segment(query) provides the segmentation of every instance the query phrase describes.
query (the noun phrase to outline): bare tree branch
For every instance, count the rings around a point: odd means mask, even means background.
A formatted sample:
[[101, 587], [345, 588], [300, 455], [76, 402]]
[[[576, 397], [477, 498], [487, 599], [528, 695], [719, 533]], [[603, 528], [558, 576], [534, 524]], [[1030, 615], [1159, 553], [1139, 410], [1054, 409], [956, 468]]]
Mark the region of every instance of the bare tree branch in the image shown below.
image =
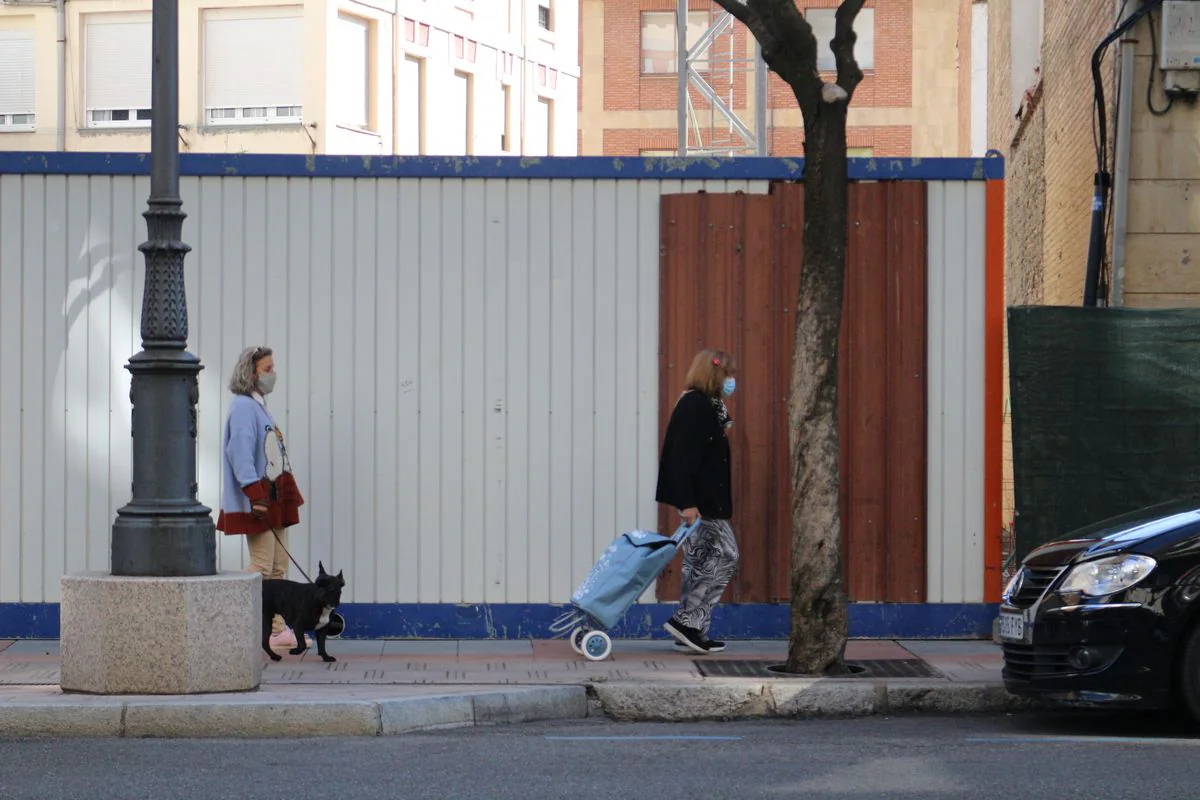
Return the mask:
[[837, 84], [845, 91], [848, 103], [863, 76], [853, 52], [857, 36], [853, 28], [856, 17], [864, 6], [865, 0], [843, 0], [835, 13], [835, 34], [831, 44], [831, 49], [834, 54], [837, 72]]

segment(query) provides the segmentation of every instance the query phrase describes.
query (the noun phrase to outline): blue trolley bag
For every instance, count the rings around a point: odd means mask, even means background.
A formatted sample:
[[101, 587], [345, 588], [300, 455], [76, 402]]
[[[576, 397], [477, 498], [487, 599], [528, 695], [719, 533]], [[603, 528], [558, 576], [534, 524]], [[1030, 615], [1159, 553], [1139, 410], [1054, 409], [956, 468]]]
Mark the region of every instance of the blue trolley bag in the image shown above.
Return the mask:
[[611, 629], [672, 560], [685, 539], [700, 524], [698, 518], [692, 526], [682, 524], [673, 536], [667, 537], [656, 532], [637, 530], [622, 534], [607, 548], [571, 598], [571, 603], [605, 628]]

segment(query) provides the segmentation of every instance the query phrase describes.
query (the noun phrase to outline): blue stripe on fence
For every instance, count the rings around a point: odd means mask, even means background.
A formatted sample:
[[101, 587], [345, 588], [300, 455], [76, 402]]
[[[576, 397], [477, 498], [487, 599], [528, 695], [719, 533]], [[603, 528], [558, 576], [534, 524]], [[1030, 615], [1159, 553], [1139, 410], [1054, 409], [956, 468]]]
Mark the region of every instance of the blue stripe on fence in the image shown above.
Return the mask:
[[[550, 157], [546, 158], [499, 157], [445, 157], [313, 156], [278, 154], [181, 154], [181, 175], [196, 176], [367, 178], [446, 178], [724, 180], [798, 180], [803, 178], [804, 159], [743, 157], [729, 158]], [[1004, 178], [1004, 158], [878, 158], [849, 158], [849, 173], [852, 180], [968, 181]], [[0, 174], [79, 175], [149, 175], [150, 155], [144, 153], [55, 152], [0, 152]]]
[[[345, 638], [521, 639], [550, 638], [549, 624], [566, 609], [558, 604], [371, 604], [347, 603], [340, 609], [348, 623]], [[854, 638], [887, 639], [990, 638], [992, 622], [998, 613], [997, 604], [964, 603], [853, 603], [849, 605], [850, 635]], [[723, 639], [780, 639], [788, 637], [789, 609], [785, 604], [721, 604], [714, 612], [713, 633]], [[59, 604], [37, 603], [0, 603], [0, 639], [59, 637]], [[662, 625], [676, 608], [675, 604], [636, 604], [612, 633], [617, 638], [666, 639]]]

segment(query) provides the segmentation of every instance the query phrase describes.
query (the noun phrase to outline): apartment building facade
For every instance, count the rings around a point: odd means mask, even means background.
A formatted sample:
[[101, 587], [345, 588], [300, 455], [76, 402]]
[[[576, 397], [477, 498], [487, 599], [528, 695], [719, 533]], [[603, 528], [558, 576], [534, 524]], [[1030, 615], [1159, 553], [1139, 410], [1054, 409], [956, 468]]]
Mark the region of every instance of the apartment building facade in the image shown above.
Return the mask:
[[[973, 14], [972, 0], [870, 0], [858, 17], [856, 54], [865, 76], [851, 104], [847, 145], [852, 156], [944, 156], [981, 155], [985, 152], [986, 106], [986, 15]], [[675, 0], [581, 0], [581, 24], [580, 153], [586, 155], [667, 155], [675, 153], [678, 141]], [[789, 88], [774, 74], [767, 75], [767, 85], [759, 89], [753, 69], [754, 41], [746, 27], [737, 24], [713, 38], [696, 66], [713, 90], [757, 138], [755, 120], [764, 118], [767, 156], [801, 156], [803, 136], [801, 115]], [[727, 144], [733, 151], [741, 145], [725, 117], [692, 86], [688, 148], [718, 153]], [[839, 0], [797, 0], [822, 43], [832, 38], [833, 16]], [[709, 0], [689, 0], [688, 45], [693, 47], [722, 11]], [[818, 68], [832, 75], [832, 55], [823, 44]], [[766, 114], [756, 114], [756, 103], [765, 96]]]
[[[578, 39], [577, 0], [180, 0], [180, 148], [185, 152], [401, 155], [574, 155], [577, 123]], [[7, 0], [0, 2], [0, 150], [143, 151], [149, 150], [151, 51], [151, 0], [66, 0], [60, 4]]]

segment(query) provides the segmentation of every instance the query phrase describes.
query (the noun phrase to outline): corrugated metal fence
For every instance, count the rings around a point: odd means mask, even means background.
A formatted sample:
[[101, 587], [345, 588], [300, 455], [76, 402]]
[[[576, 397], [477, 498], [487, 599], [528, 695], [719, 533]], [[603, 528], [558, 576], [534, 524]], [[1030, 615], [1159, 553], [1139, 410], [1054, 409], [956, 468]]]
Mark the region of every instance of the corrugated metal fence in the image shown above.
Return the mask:
[[[276, 348], [280, 382], [269, 402], [288, 436], [293, 464], [308, 501], [291, 543], [298, 561], [346, 570], [353, 602], [562, 603], [616, 532], [658, 524], [654, 494], [659, 432], [659, 197], [686, 191], [766, 193], [770, 177], [790, 178], [799, 165], [759, 159], [751, 166], [641, 162], [561, 159], [527, 165], [509, 159], [497, 167], [446, 159], [396, 160], [385, 169], [355, 160], [264, 157], [193, 157], [183, 181], [191, 351], [200, 356], [199, 477], [201, 502], [218, 508], [220, 445], [229, 370], [242, 346], [266, 343]], [[131, 465], [128, 357], [137, 351], [143, 268], [144, 212], [149, 185], [137, 156], [67, 156], [50, 165], [40, 156], [0, 159], [0, 602], [57, 602], [62, 573], [108, 568], [108, 542], [115, 510], [129, 499]], [[972, 318], [956, 310], [975, 301], [975, 278], [954, 277], [983, 268], [964, 239], [976, 182], [957, 179], [930, 193], [930, 406], [950, 422], [930, 427], [930, 602], [980, 600], [983, 559], [975, 529], [983, 505], [961, 483], [980, 480], [981, 464], [964, 431], [976, 424]], [[241, 537], [221, 537], [220, 566], [239, 569], [247, 562]], [[943, 166], [965, 180], [973, 161]], [[935, 280], [935, 261], [949, 272]]]

